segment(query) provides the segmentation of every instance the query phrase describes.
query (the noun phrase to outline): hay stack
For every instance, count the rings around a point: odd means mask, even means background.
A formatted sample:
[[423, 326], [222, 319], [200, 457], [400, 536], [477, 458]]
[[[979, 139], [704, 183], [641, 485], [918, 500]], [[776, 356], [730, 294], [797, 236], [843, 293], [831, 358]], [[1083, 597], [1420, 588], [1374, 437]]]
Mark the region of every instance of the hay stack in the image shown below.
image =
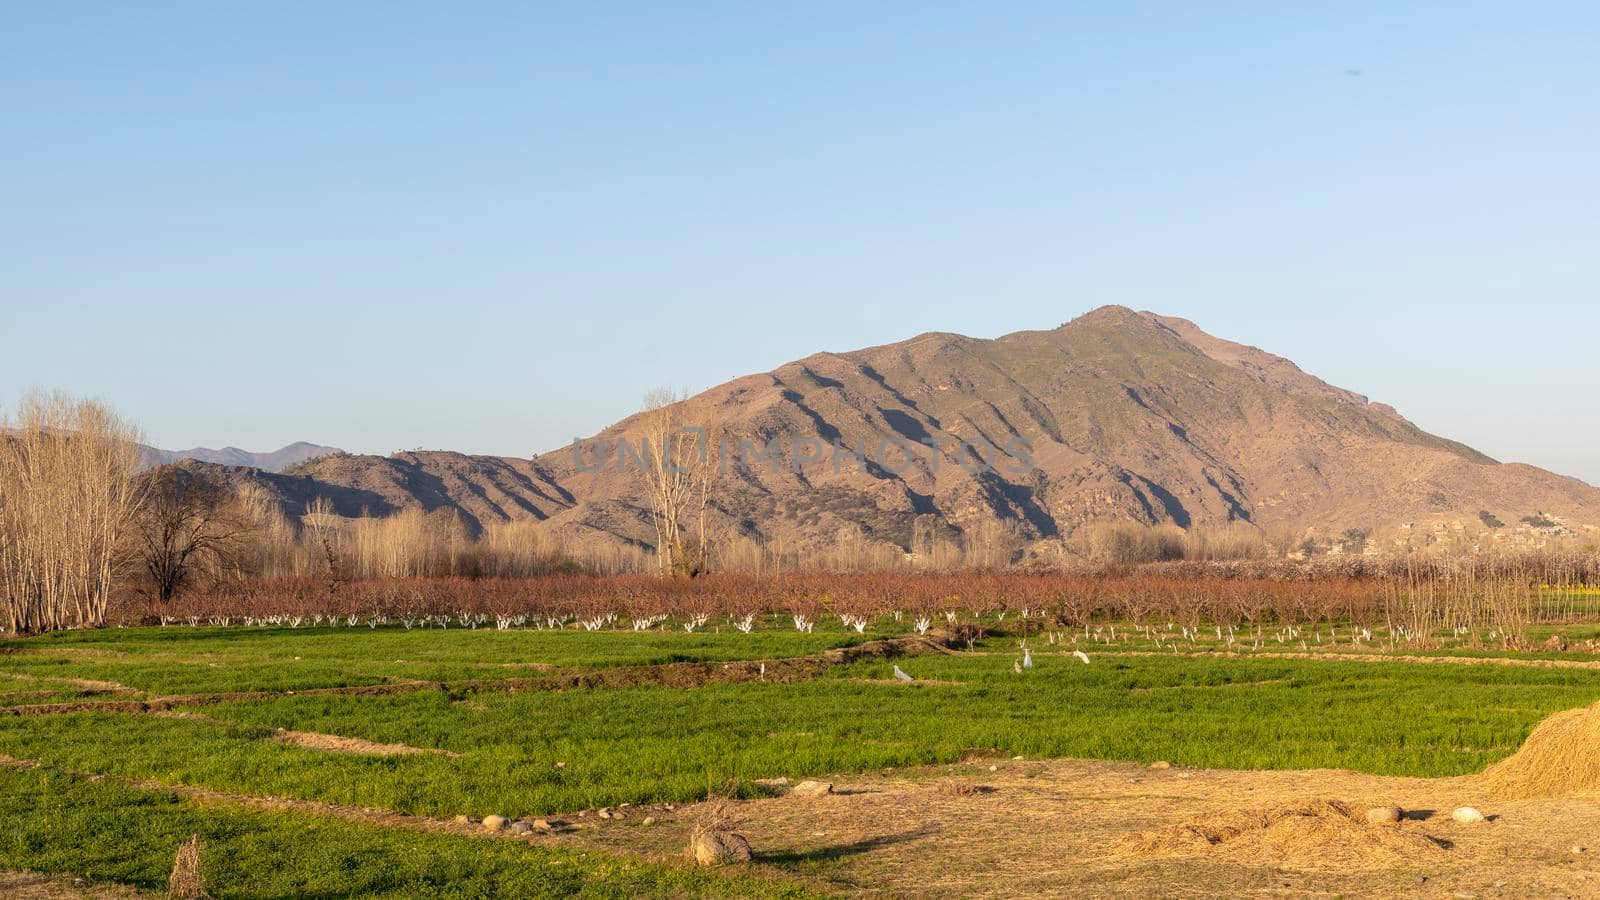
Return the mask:
[[752, 851], [748, 842], [743, 836], [735, 833], [722, 831], [709, 831], [696, 829], [692, 834], [684, 855], [702, 866], [708, 867], [743, 862], [749, 862], [752, 858]]
[[1478, 778], [1484, 789], [1499, 797], [1507, 799], [1527, 799], [1560, 797], [1583, 793], [1600, 792], [1600, 703], [1588, 707], [1564, 711], [1549, 717], [1539, 724], [1516, 753], [1487, 769]]
[[202, 844], [196, 834], [178, 848], [169, 878], [168, 896], [174, 900], [209, 900], [210, 896], [205, 889], [201, 873], [201, 856]]
[[1285, 807], [1227, 812], [1189, 823], [1126, 836], [1115, 847], [1116, 854], [1132, 858], [1205, 857], [1253, 865], [1267, 864], [1300, 869], [1386, 868], [1436, 858], [1445, 852], [1445, 843], [1397, 825], [1369, 826], [1364, 815], [1341, 801], [1320, 799]]
[[753, 855], [747, 839], [736, 831], [743, 818], [741, 807], [731, 799], [713, 795], [696, 809], [692, 816], [695, 823], [684, 856], [703, 866], [713, 866], [751, 861]]

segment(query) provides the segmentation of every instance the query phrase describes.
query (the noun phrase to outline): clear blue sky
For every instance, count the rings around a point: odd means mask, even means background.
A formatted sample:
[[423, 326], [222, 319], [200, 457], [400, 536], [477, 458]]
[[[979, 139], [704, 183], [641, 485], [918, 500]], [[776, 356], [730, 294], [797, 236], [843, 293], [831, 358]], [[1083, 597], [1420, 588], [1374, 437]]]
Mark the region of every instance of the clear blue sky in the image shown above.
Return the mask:
[[423, 446], [526, 456], [589, 433], [633, 409], [651, 385], [702, 388], [821, 350], [847, 350], [938, 329], [983, 336], [1056, 325], [1098, 304], [1117, 303], [1189, 317], [1211, 332], [1287, 355], [1318, 376], [1390, 403], [1425, 427], [1488, 451], [1600, 482], [1600, 361], [1600, 14], [1592, 4], [1063, 4], [814, 3], [798, 4], [12, 3], [0, 32], [0, 404], [37, 385], [108, 398], [165, 447], [232, 444], [266, 450], [300, 438], [374, 453]]

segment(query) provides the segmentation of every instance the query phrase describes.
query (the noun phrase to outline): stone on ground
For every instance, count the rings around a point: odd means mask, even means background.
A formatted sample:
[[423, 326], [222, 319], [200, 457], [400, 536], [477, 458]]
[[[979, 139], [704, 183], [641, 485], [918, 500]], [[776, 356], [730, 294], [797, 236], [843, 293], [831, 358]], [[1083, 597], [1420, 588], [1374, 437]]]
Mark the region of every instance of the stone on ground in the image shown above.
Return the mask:
[[1400, 822], [1403, 816], [1403, 812], [1400, 808], [1392, 806], [1382, 806], [1368, 809], [1366, 813], [1367, 824], [1378, 825], [1396, 824]]
[[749, 861], [752, 857], [752, 852], [747, 840], [742, 836], [728, 831], [705, 831], [697, 830], [692, 836], [686, 851], [686, 855], [700, 865], [709, 867], [732, 863]]

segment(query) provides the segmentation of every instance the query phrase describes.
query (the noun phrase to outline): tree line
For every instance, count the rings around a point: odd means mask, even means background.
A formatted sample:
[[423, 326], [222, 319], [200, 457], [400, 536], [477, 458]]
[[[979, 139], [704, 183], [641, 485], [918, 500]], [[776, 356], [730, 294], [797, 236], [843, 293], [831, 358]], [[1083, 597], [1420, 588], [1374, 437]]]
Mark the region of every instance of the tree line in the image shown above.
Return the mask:
[[[687, 581], [712, 570], [789, 584], [784, 575], [865, 573], [1062, 572], [1116, 579], [1155, 565], [1153, 575], [1176, 583], [1217, 580], [1295, 583], [1375, 580], [1393, 586], [1390, 607], [1404, 607], [1417, 628], [1431, 624], [1433, 615], [1472, 620], [1441, 602], [1411, 603], [1419, 596], [1490, 597], [1503, 618], [1527, 605], [1527, 585], [1591, 586], [1600, 581], [1600, 556], [1591, 548], [1573, 554], [1399, 556], [1352, 555], [1293, 560], [1252, 528], [1187, 529], [1108, 523], [1084, 529], [1074, 558], [1028, 559], [1022, 537], [1004, 522], [980, 522], [954, 542], [931, 531], [917, 536], [910, 551], [869, 542], [859, 530], [843, 531], [831, 545], [793, 546], [740, 534], [708, 536], [705, 513], [714, 477], [692, 445], [671, 440], [683, 430], [681, 396], [658, 392], [649, 396], [640, 426], [664, 455], [642, 471], [641, 497], [649, 506], [656, 543], [568, 546], [531, 521], [493, 523], [473, 532], [451, 511], [408, 509], [387, 517], [343, 517], [322, 497], [293, 512], [252, 485], [227, 485], [205, 466], [177, 464], [145, 469], [140, 431], [102, 404], [57, 394], [30, 394], [12, 419], [0, 420], [0, 584], [8, 632], [22, 634], [107, 624], [117, 603], [151, 618], [199, 583], [206, 598], [239, 598], [239, 585], [323, 585], [314, 596], [337, 596], [340, 584], [448, 579], [495, 581], [495, 596], [508, 596], [507, 580], [577, 575], [620, 576], [651, 572]], [[898, 580], [897, 591], [922, 590], [936, 581]], [[755, 582], [737, 582], [748, 597]]]

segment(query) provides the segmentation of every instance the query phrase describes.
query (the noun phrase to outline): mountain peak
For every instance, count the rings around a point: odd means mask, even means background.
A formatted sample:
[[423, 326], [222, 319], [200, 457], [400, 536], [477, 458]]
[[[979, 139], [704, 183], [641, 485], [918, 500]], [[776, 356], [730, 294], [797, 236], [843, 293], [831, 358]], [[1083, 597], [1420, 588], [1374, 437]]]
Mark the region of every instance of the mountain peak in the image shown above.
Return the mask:
[[339, 449], [298, 440], [275, 451], [253, 452], [230, 446], [219, 449], [200, 447], [176, 451], [145, 447], [144, 458], [147, 465], [162, 465], [184, 460], [193, 460], [221, 465], [257, 468], [271, 472], [279, 472], [305, 461], [323, 456], [344, 453]]
[[[1484, 510], [1506, 522], [1546, 510], [1575, 523], [1600, 523], [1600, 490], [1531, 467], [1503, 466], [1460, 444], [1426, 433], [1388, 408], [1313, 377], [1286, 358], [1210, 335], [1187, 319], [1112, 305], [1094, 309], [1053, 330], [1018, 332], [990, 340], [939, 332], [851, 352], [817, 354], [713, 388], [685, 402], [696, 426], [779, 450], [775, 458], [752, 460], [735, 446], [708, 494], [707, 529], [713, 533], [797, 547], [867, 546], [921, 553], [931, 543], [1001, 527], [1021, 540], [1068, 542], [1088, 526], [1114, 521], [1212, 527], [1238, 525], [1298, 534], [1395, 533], [1403, 523], [1477, 521]], [[527, 518], [566, 538], [647, 546], [655, 539], [641, 475], [618, 464], [617, 441], [642, 437], [637, 415], [602, 430], [611, 462], [596, 467], [592, 440], [580, 466], [566, 447], [528, 461], [437, 452], [335, 457], [300, 466], [282, 487], [291, 503], [307, 491], [326, 490], [342, 510], [453, 509], [472, 525]], [[797, 463], [796, 439], [824, 452], [807, 465]], [[891, 444], [910, 452], [881, 457]]]

